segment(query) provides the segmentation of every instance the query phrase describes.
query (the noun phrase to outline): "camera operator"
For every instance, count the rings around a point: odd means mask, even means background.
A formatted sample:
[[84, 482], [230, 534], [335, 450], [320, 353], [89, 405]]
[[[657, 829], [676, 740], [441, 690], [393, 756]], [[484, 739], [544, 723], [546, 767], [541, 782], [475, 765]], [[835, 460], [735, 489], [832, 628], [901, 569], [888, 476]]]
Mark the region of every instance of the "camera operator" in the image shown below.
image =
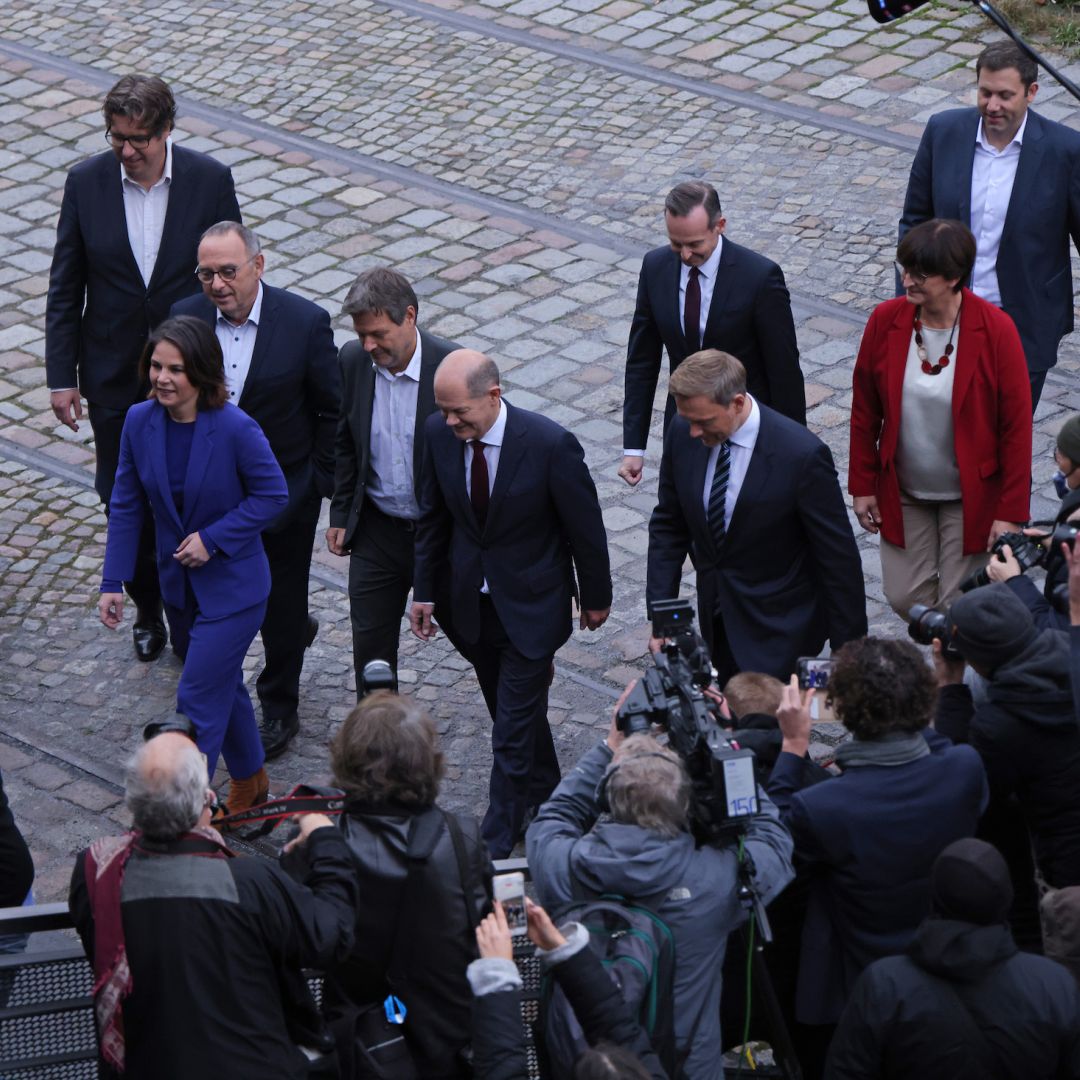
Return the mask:
[[[970, 743], [982, 757], [990, 784], [991, 805], [980, 833], [1006, 854], [1018, 892], [1012, 923], [1022, 947], [1037, 944], [1026, 837], [1016, 838], [1010, 800], [1015, 795], [1039, 871], [1052, 888], [1080, 884], [1080, 734], [1073, 694], [1068, 636], [1060, 631], [1038, 629], [1029, 610], [1005, 584], [993, 584], [961, 596], [948, 611], [950, 646], [964, 659], [951, 659], [938, 642], [933, 649], [939, 689], [935, 727], [956, 743]], [[987, 681], [983, 697], [977, 705], [963, 680], [965, 662]]]
[[[1066, 629], [1070, 623], [1062, 601], [1065, 596], [1068, 570], [1058, 550], [1043, 528], [1030, 528], [1023, 531], [1036, 543], [1041, 543], [1047, 550], [1040, 556], [1038, 565], [1045, 566], [1046, 574], [1042, 594], [1026, 574], [1011, 544], [1005, 545], [999, 555], [995, 554], [986, 567], [986, 577], [992, 582], [1005, 582], [1030, 610], [1038, 628]], [[1053, 481], [1061, 502], [1053, 523], [1055, 529], [1063, 525], [1080, 523], [1080, 414], [1065, 422], [1058, 434], [1054, 454], [1057, 469]]]
[[987, 782], [979, 757], [968, 747], [955, 747], [928, 727], [934, 702], [933, 677], [918, 650], [909, 642], [866, 638], [847, 643], [836, 655], [828, 686], [828, 700], [853, 738], [836, 748], [840, 776], [806, 788], [803, 758], [809, 745], [811, 689], [801, 696], [794, 678], [778, 715], [785, 742], [767, 789], [792, 834], [797, 858], [812, 871], [796, 994], [797, 1041], [806, 1080], [820, 1077], [831, 1033], [859, 974], [873, 960], [905, 951], [929, 906], [931, 865], [942, 849], [955, 840], [973, 835], [987, 800]]
[[[647, 734], [624, 737], [615, 718], [634, 686], [632, 681], [616, 708], [606, 740], [585, 755], [542, 807], [527, 833], [527, 854], [540, 902], [550, 910], [584, 898], [612, 894], [647, 903], [670, 928], [675, 940], [674, 1013], [678, 1054], [686, 1057], [683, 1075], [689, 1080], [720, 1080], [723, 1074], [719, 1015], [722, 965], [728, 933], [743, 922], [746, 916], [738, 895], [738, 856], [735, 844], [697, 846], [689, 828], [690, 782], [681, 759]], [[742, 842], [755, 867], [753, 880], [763, 902], [767, 903], [792, 879], [791, 841], [770, 801], [759, 791], [761, 812], [750, 819]], [[603, 784], [611, 814], [602, 818], [597, 793]]]

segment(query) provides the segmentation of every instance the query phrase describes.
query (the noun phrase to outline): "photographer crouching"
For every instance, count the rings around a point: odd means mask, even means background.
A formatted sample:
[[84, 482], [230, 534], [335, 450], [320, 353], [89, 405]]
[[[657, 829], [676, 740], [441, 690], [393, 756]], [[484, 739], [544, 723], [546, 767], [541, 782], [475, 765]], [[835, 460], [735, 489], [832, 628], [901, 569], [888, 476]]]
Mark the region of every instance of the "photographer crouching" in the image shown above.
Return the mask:
[[[1010, 864], [1017, 893], [1012, 915], [1013, 931], [1021, 947], [1039, 950], [1040, 941], [1029, 851], [1033, 853], [1037, 870], [1052, 888], [1080, 884], [1080, 735], [1074, 697], [1069, 635], [1058, 630], [1038, 628], [1029, 609], [1006, 584], [998, 583], [962, 595], [948, 611], [944, 648], [940, 638], [934, 643], [934, 660], [939, 688], [935, 727], [956, 743], [970, 743], [980, 754], [988, 775], [992, 800], [979, 834], [999, 847]], [[1066, 545], [1064, 562], [1073, 606], [1080, 604], [1080, 562]], [[986, 681], [978, 703], [964, 681], [965, 662]], [[1026, 831], [1018, 825], [1014, 802]]]
[[[749, 798], [757, 808], [731, 833], [719, 827], [705, 777], [720, 760], [738, 760], [720, 733], [715, 708], [702, 703], [709, 663], [704, 645], [688, 624], [685, 631], [656, 634], [684, 645], [682, 654], [672, 642], [640, 684], [630, 683], [616, 708], [606, 739], [583, 757], [541, 808], [526, 837], [528, 859], [541, 903], [553, 911], [579, 900], [613, 894], [651, 909], [671, 930], [675, 948], [673, 1003], [676, 1050], [686, 1080], [719, 1080], [723, 1075], [720, 1021], [721, 971], [728, 934], [748, 917], [739, 886], [748, 879], [763, 905], [775, 897], [792, 878], [792, 843], [773, 806], [749, 776]], [[673, 751], [645, 732], [662, 715], [654, 710], [666, 697], [671, 709], [662, 713]], [[678, 616], [692, 622], [689, 605], [682, 605]], [[740, 875], [740, 850], [745, 865], [753, 870]]]

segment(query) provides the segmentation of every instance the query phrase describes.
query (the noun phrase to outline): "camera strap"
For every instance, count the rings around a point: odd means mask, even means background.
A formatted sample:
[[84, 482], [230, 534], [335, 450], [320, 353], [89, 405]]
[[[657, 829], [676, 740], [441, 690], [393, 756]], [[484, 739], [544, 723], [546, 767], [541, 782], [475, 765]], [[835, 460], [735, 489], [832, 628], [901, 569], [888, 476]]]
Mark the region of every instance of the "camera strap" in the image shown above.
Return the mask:
[[345, 809], [345, 794], [338, 789], [301, 784], [293, 788], [287, 795], [217, 819], [214, 823], [215, 827], [225, 826], [233, 828], [246, 825], [257, 825], [261, 827], [246, 832], [245, 839], [254, 839], [268, 835], [284, 820], [302, 814], [318, 813], [330, 816], [340, 815]]

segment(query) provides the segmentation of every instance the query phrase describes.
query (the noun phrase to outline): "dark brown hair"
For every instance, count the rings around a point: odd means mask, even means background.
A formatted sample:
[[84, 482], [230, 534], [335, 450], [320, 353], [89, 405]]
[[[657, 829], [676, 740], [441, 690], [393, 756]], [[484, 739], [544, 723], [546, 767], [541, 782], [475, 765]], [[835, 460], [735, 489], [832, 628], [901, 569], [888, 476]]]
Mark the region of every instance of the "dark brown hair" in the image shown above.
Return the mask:
[[957, 279], [953, 290], [958, 292], [970, 280], [976, 258], [976, 241], [969, 228], [960, 221], [935, 218], [917, 225], [904, 235], [897, 249], [896, 259], [905, 270], [930, 276], [939, 275], [948, 280]]
[[997, 72], [1011, 68], [1016, 69], [1026, 92], [1038, 78], [1038, 65], [1012, 41], [999, 41], [987, 47], [979, 56], [976, 62], [977, 77], [985, 69], [992, 72]]
[[909, 733], [921, 731], [930, 721], [936, 694], [935, 683], [930, 669], [914, 645], [906, 641], [865, 637], [848, 642], [836, 654], [828, 685], [828, 701], [844, 725], [859, 739], [871, 741], [893, 733]]
[[686, 181], [675, 186], [668, 194], [665, 200], [665, 212], [675, 217], [687, 217], [697, 206], [703, 206], [707, 215], [709, 226], [712, 227], [722, 215], [722, 209], [718, 194], [713, 186], [703, 181]]
[[122, 77], [108, 93], [103, 103], [102, 111], [107, 129], [111, 127], [114, 117], [121, 116], [131, 120], [156, 136], [172, 130], [176, 115], [176, 104], [171, 89], [162, 79], [152, 76], [132, 74]]
[[435, 803], [444, 770], [444, 760], [434, 723], [424, 709], [410, 697], [386, 691], [377, 691], [364, 697], [349, 714], [331, 743], [331, 766], [335, 781], [351, 799], [367, 803], [396, 803], [425, 808]]
[[405, 320], [408, 308], [412, 306], [415, 316], [419, 309], [418, 298], [410, 282], [398, 271], [385, 267], [376, 267], [361, 272], [349, 290], [342, 307], [342, 314], [351, 316], [384, 314], [396, 325], [401, 326]]
[[[170, 343], [178, 350], [183, 358], [186, 378], [198, 391], [197, 408], [203, 410], [221, 408], [229, 398], [225, 380], [221, 347], [214, 332], [207, 323], [192, 316], [176, 316], [165, 320], [151, 334], [143, 351], [140, 362], [140, 376], [144, 381], [148, 379], [150, 361], [155, 347], [162, 341]], [[152, 388], [147, 397], [156, 399], [156, 393]]]

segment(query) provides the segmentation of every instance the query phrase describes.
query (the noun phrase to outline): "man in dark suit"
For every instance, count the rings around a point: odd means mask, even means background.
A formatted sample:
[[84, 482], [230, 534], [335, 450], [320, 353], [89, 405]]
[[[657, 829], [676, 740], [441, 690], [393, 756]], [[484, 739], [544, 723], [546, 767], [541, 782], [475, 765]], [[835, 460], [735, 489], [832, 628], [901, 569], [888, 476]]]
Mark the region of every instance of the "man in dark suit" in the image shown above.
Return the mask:
[[349, 587], [354, 667], [359, 697], [363, 667], [373, 659], [387, 660], [396, 670], [401, 622], [413, 576], [413, 545], [419, 511], [416, 497], [423, 454], [425, 420], [435, 411], [434, 374], [443, 357], [460, 346], [417, 329], [418, 300], [406, 277], [387, 267], [362, 272], [347, 295], [341, 311], [351, 317], [358, 339], [339, 350], [343, 405], [337, 431], [335, 487], [326, 539], [329, 550], [338, 556], [349, 555]]
[[1048, 369], [1056, 364], [1059, 339], [1073, 329], [1073, 293], [1069, 239], [1080, 249], [1080, 134], [1029, 109], [1037, 91], [1037, 65], [1012, 42], [999, 42], [985, 49], [977, 61], [978, 107], [950, 110], [930, 117], [913, 163], [899, 227], [900, 238], [913, 226], [932, 218], [958, 219], [971, 226], [978, 250], [970, 287], [977, 295], [1001, 307], [1015, 322], [1026, 356], [1031, 382], [1033, 410], [1038, 403]]
[[242, 225], [227, 221], [209, 227], [198, 243], [198, 274], [205, 293], [176, 303], [171, 314], [200, 317], [214, 328], [222, 348], [229, 400], [257, 420], [286, 479], [290, 499], [283, 513], [261, 534], [270, 567], [271, 590], [261, 631], [266, 663], [255, 684], [262, 708], [260, 735], [268, 759], [281, 755], [298, 729], [299, 684], [305, 651], [316, 635], [319, 623], [308, 613], [308, 584], [311, 558], [322, 498], [333, 494], [333, 444], [338, 414], [339, 392], [337, 354], [328, 313], [318, 305], [287, 291], [262, 284], [264, 260], [256, 234]]
[[684, 557], [691, 552], [697, 571], [698, 612], [702, 634], [709, 643], [721, 685], [737, 671], [762, 672], [786, 680], [800, 655], [816, 656], [828, 638], [833, 649], [867, 633], [864, 586], [860, 559], [828, 447], [805, 428], [756, 401], [746, 390], [746, 371], [736, 357], [711, 349], [688, 357], [671, 379], [678, 414], [666, 432], [657, 503], [650, 520], [646, 596], [648, 603], [678, 596]]
[[[740, 357], [746, 367], [749, 390], [763, 403], [805, 425], [805, 395], [789, 295], [780, 266], [722, 236], [726, 223], [716, 190], [707, 183], [695, 181], [678, 184], [665, 199], [665, 219], [670, 245], [650, 251], [644, 258], [639, 279], [637, 302], [628, 343], [623, 414], [624, 446], [619, 475], [631, 486], [640, 481], [663, 347], [667, 350], [670, 372], [674, 372], [685, 357], [704, 348], [721, 349]], [[669, 395], [664, 419], [665, 431], [676, 409]]]
[[[96, 489], [107, 511], [119, 458], [120, 436], [127, 409], [146, 395], [139, 378], [139, 359], [150, 330], [164, 319], [175, 301], [199, 289], [193, 273], [198, 236], [215, 220], [241, 220], [230, 170], [204, 154], [173, 146], [170, 137], [177, 109], [170, 88], [159, 78], [130, 74], [121, 78], [106, 97], [102, 108], [110, 149], [75, 166], [68, 175], [59, 217], [46, 306], [46, 375], [56, 420], [77, 431], [82, 414], [80, 390], [85, 397], [96, 450]], [[147, 517], [134, 577], [126, 586], [137, 608], [133, 631], [136, 656], [147, 662], [157, 658], [167, 642], [157, 578], [152, 525]]]
[[581, 629], [597, 630], [609, 616], [612, 594], [606, 535], [596, 491], [578, 440], [560, 426], [536, 414], [509, 406], [502, 398], [497, 366], [481, 353], [461, 349], [448, 355], [436, 374], [434, 392], [440, 413], [427, 418], [411, 617], [412, 631], [424, 641], [434, 636], [434, 599], [449, 607], [451, 641], [473, 665], [492, 719], [494, 761], [482, 833], [494, 859], [507, 857], [523, 831], [528, 811], [544, 803], [559, 781], [559, 766], [546, 716], [553, 655], [571, 634], [571, 597], [579, 600]]

